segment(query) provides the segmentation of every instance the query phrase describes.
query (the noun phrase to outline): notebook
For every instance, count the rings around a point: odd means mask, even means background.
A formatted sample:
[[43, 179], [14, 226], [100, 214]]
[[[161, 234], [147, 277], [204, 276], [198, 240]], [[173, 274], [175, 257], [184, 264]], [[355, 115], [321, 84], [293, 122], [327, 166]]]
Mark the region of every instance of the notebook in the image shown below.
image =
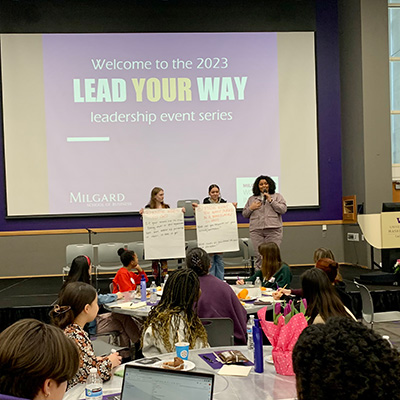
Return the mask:
[[214, 383], [214, 374], [210, 374], [191, 371], [173, 370], [168, 370], [161, 368], [150, 367], [139, 365], [130, 365], [126, 364], [122, 387], [121, 400], [149, 400], [153, 399], [196, 400], [210, 400], [213, 398]]

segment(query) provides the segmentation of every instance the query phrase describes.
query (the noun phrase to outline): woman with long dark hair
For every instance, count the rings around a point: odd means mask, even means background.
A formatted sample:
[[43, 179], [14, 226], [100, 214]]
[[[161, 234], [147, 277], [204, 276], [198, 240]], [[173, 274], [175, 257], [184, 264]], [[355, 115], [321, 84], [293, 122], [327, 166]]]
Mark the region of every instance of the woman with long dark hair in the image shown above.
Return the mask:
[[[224, 262], [222, 253], [214, 253], [209, 255], [211, 259], [211, 267], [209, 273], [214, 276], [223, 281], [224, 279]], [[221, 197], [220, 187], [216, 184], [211, 184], [208, 189], [209, 196], [203, 199], [203, 204], [220, 204], [227, 203], [227, 201]], [[197, 208], [198, 204], [192, 203], [193, 208]], [[233, 204], [236, 209], [237, 203], [235, 202], [231, 204]]]
[[256, 268], [261, 269], [261, 257], [258, 251], [259, 246], [263, 243], [269, 242], [273, 242], [280, 246], [283, 235], [283, 229], [282, 216], [287, 210], [286, 202], [282, 195], [276, 192], [276, 185], [272, 178], [268, 176], [261, 175], [255, 181], [253, 185], [253, 195], [248, 200], [243, 210], [242, 215], [246, 218], [250, 218], [249, 227], [250, 236], [256, 255]]
[[99, 309], [98, 304], [97, 293], [93, 286], [83, 282], [73, 282], [66, 285], [63, 291], [60, 292], [58, 303], [54, 307], [50, 314], [52, 323], [62, 329], [63, 329], [66, 335], [75, 341], [80, 351], [80, 368], [74, 377], [68, 381], [68, 389], [77, 384], [85, 382], [92, 367], [96, 367], [101, 378], [105, 381], [111, 378], [111, 369], [121, 364], [121, 358], [117, 352], [113, 353], [106, 357], [96, 357], [94, 353], [93, 347], [88, 335], [84, 330], [84, 326], [96, 318]]
[[303, 293], [303, 298], [307, 299], [307, 307], [306, 316], [310, 317], [309, 322], [308, 320], [309, 325], [316, 323], [322, 323], [326, 322], [328, 318], [337, 316], [355, 319], [355, 318], [349, 309], [345, 307], [340, 299], [326, 273], [317, 268], [311, 268], [303, 273], [301, 277], [301, 281]]

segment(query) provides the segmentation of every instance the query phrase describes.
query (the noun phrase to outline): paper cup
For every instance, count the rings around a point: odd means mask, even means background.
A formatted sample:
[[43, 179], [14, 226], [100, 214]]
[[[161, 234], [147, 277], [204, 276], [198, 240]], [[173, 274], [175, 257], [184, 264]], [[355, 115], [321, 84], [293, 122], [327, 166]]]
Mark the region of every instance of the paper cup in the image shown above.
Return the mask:
[[179, 342], [175, 344], [177, 357], [179, 357], [183, 360], [188, 360], [189, 352], [189, 343], [187, 342]]

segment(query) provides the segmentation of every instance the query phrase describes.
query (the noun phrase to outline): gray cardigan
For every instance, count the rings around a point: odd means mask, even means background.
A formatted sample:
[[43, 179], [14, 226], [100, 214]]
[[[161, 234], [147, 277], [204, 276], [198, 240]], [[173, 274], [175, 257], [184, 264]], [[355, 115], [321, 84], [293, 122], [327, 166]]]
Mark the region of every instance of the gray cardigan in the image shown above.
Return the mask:
[[251, 204], [258, 199], [262, 199], [262, 196], [251, 196], [248, 200], [242, 212], [242, 214], [245, 218], [249, 218], [250, 220], [249, 228], [250, 232], [258, 229], [273, 228], [278, 228], [282, 227], [282, 219], [281, 215], [287, 212], [287, 207], [286, 202], [281, 194], [277, 193], [270, 195], [273, 201], [270, 203], [267, 201], [261, 205], [259, 209], [253, 211], [249, 208]]

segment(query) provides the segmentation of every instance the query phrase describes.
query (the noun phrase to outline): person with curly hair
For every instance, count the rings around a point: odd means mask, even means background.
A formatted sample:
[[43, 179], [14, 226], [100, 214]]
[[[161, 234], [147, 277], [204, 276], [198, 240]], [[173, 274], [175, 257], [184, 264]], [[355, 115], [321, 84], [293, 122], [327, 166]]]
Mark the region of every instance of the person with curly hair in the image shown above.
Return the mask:
[[293, 368], [296, 375], [296, 385], [299, 400], [335, 400], [339, 399], [360, 400], [400, 400], [400, 387], [399, 383], [400, 371], [400, 359], [398, 351], [392, 348], [387, 340], [383, 339], [379, 335], [362, 324], [346, 318], [335, 317], [330, 319], [326, 323], [310, 326], [302, 332], [293, 350]]
[[147, 357], [175, 351], [175, 343], [182, 341], [188, 342], [190, 349], [209, 347], [208, 342], [207, 334], [196, 311], [196, 304], [199, 299], [200, 293], [200, 283], [197, 275], [193, 270], [187, 269], [173, 271], [169, 277], [164, 287], [162, 296], [158, 305], [152, 308], [144, 324], [142, 338], [142, 349], [143, 355]]
[[268, 176], [261, 175], [255, 181], [253, 185], [253, 195], [250, 196], [242, 212], [243, 217], [249, 218], [249, 229], [250, 237], [256, 256], [256, 268], [261, 270], [261, 256], [258, 250], [259, 246], [263, 243], [269, 242], [273, 242], [280, 246], [283, 235], [283, 228], [282, 215], [286, 213], [287, 209], [286, 201], [281, 194], [275, 192], [276, 188], [275, 182]]
[[199, 278], [200, 283], [201, 295], [197, 303], [197, 313], [200, 318], [228, 318], [232, 319], [234, 326], [234, 339], [235, 345], [241, 345], [246, 344], [247, 340], [246, 333], [247, 315], [246, 311], [233, 291], [227, 283], [210, 274], [211, 266], [211, 262], [210, 257], [205, 250], [197, 247], [190, 250], [187, 255], [186, 260], [187, 267], [195, 271]]

